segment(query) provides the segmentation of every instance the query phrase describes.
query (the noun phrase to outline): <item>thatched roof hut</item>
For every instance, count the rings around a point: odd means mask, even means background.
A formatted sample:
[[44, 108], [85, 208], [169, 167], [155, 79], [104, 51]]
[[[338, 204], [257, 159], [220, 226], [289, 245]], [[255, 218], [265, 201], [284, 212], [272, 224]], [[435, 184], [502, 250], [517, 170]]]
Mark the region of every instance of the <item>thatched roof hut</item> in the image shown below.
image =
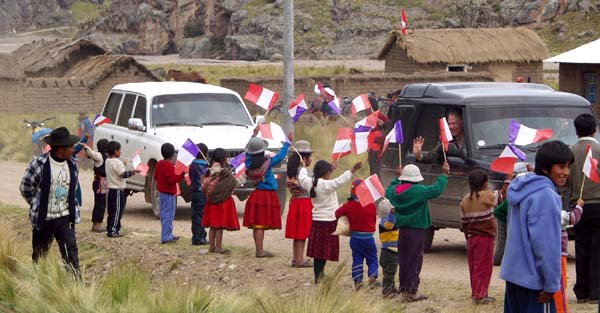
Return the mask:
[[7, 53], [0, 53], [0, 79], [11, 80], [24, 80], [25, 76], [24, 72], [16, 58], [12, 55]]
[[65, 78], [76, 78], [89, 88], [93, 87], [120, 68], [127, 68], [132, 67], [136, 71], [143, 75], [147, 76], [147, 80], [152, 80], [156, 81], [161, 80], [144, 66], [136, 61], [134, 57], [125, 55], [107, 55], [109, 54], [90, 57], [77, 63], [66, 72], [63, 76]]
[[549, 54], [544, 43], [535, 32], [525, 28], [471, 29], [420, 29], [410, 30], [405, 39], [399, 31], [391, 31], [387, 41], [378, 56], [378, 60], [385, 60], [386, 56], [395, 45], [406, 51], [407, 56], [415, 62], [420, 64], [435, 63], [445, 63], [452, 64], [465, 63], [469, 64], [484, 63], [499, 63], [510, 62], [523, 63], [543, 61]]
[[71, 67], [76, 63], [88, 57], [105, 54], [105, 50], [94, 43], [86, 39], [79, 39], [75, 41], [56, 40], [48, 41], [41, 39], [22, 46], [12, 53], [18, 60], [27, 76], [32, 77], [60, 77]]

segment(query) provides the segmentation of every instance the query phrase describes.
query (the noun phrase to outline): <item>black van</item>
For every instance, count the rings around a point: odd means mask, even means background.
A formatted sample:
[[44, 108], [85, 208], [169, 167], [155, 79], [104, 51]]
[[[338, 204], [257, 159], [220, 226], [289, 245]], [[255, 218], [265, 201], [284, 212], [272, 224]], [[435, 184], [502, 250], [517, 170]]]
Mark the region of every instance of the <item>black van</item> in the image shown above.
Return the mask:
[[[412, 152], [412, 138], [422, 136], [425, 140], [423, 151], [430, 151], [439, 143], [439, 118], [448, 116], [449, 111], [458, 111], [462, 113], [467, 158], [447, 157], [451, 170], [448, 186], [444, 194], [430, 203], [430, 207], [433, 227], [429, 230], [424, 249], [430, 250], [435, 230], [442, 228], [461, 228], [459, 203], [469, 191], [467, 175], [470, 168], [477, 167], [489, 170], [491, 164], [500, 154], [508, 142], [510, 120], [515, 120], [531, 128], [553, 128], [554, 136], [549, 140], [560, 140], [570, 145], [575, 143], [577, 138], [573, 124], [573, 119], [584, 112], [594, 114], [590, 103], [585, 99], [577, 95], [556, 91], [546, 85], [517, 83], [426, 83], [412, 84], [405, 86], [398, 100], [389, 108], [388, 115], [391, 122], [402, 120], [405, 141], [402, 145], [402, 164], [414, 163], [420, 167], [426, 185], [433, 183], [442, 171], [439, 163], [426, 164], [417, 162]], [[398, 144], [390, 144], [382, 160], [381, 177], [386, 186], [396, 176], [395, 171], [398, 165]], [[504, 247], [506, 226], [499, 222], [494, 259], [496, 264], [500, 263]], [[539, 144], [520, 147], [527, 155], [527, 163], [533, 163]], [[492, 188], [499, 189], [505, 175], [497, 173], [490, 173]], [[517, 167], [524, 168], [524, 162]]]

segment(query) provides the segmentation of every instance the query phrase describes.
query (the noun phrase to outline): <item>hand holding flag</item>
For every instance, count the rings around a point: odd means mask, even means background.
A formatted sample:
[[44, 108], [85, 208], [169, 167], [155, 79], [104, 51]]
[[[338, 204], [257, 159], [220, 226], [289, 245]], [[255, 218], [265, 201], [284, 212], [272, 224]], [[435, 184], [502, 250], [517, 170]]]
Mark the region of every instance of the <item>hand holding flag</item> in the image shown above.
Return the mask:
[[192, 140], [188, 138], [183, 144], [179, 150], [177, 155], [176, 168], [176, 172], [188, 172], [189, 166], [197, 156], [200, 152], [197, 146]]

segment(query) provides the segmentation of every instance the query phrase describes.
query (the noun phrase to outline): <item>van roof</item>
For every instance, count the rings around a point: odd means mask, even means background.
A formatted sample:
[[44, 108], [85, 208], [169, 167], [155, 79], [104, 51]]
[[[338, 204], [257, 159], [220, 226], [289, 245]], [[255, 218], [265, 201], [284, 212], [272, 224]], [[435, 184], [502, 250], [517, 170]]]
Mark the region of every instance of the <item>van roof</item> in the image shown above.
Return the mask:
[[214, 85], [190, 82], [180, 82], [169, 81], [165, 82], [151, 82], [129, 83], [115, 85], [111, 90], [115, 90], [133, 92], [143, 94], [150, 98], [158, 95], [177, 94], [202, 93], [218, 93], [233, 94], [237, 95], [237, 93], [229, 89]]
[[421, 98], [423, 102], [427, 102], [427, 99], [433, 99], [448, 100], [448, 104], [467, 105], [490, 105], [509, 104], [522, 105], [525, 103], [537, 103], [541, 105], [584, 106], [591, 106], [587, 100], [580, 96], [574, 94], [556, 91], [548, 86], [540, 84], [520, 83], [471, 82], [466, 82], [462, 83], [422, 83], [406, 85], [402, 91], [401, 98]]

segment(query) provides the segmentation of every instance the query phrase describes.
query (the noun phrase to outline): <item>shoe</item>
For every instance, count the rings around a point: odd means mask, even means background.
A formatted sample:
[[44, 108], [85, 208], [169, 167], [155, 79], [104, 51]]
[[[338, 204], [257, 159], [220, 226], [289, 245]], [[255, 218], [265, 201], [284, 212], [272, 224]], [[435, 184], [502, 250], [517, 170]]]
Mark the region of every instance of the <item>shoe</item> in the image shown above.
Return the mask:
[[371, 289], [377, 288], [381, 286], [381, 282], [380, 282], [375, 279], [369, 279], [368, 287]]
[[424, 295], [413, 293], [407, 293], [406, 295], [405, 293], [404, 300], [407, 302], [415, 302], [419, 301], [426, 300], [428, 297]]
[[174, 243], [175, 243], [181, 238], [177, 236], [174, 236], [173, 239], [164, 241], [161, 241], [161, 244]]
[[93, 225], [91, 231], [97, 233], [104, 233], [106, 231], [103, 227], [102, 229], [101, 223], [93, 223]]
[[483, 298], [479, 298], [473, 299], [473, 302], [477, 305], [485, 305], [493, 303], [497, 300], [496, 299], [492, 297], [487, 297]]
[[292, 261], [291, 266], [295, 268], [304, 268], [313, 267], [313, 265], [309, 258], [305, 260], [305, 261], [301, 263], [297, 263], [294, 261]]
[[232, 252], [231, 251], [227, 249], [214, 249], [214, 250], [209, 252], [214, 253], [216, 253], [228, 255]]
[[354, 290], [356, 291], [360, 290], [363, 286], [363, 285], [362, 281], [355, 281], [354, 284]]
[[107, 233], [107, 236], [111, 238], [119, 238], [124, 236], [123, 234], [119, 233]]
[[578, 304], [587, 303], [591, 300], [590, 299], [584, 298], [580, 299], [577, 299], [577, 302]]
[[274, 254], [266, 250], [264, 250], [262, 254], [256, 254], [255, 257], [258, 258], [269, 258], [274, 257]]
[[202, 239], [199, 241], [192, 242], [192, 245], [208, 245], [209, 243], [209, 241], [205, 239]]
[[395, 289], [388, 290], [384, 290], [382, 293], [384, 299], [391, 299], [395, 297], [398, 293], [396, 289], [394, 288]]

